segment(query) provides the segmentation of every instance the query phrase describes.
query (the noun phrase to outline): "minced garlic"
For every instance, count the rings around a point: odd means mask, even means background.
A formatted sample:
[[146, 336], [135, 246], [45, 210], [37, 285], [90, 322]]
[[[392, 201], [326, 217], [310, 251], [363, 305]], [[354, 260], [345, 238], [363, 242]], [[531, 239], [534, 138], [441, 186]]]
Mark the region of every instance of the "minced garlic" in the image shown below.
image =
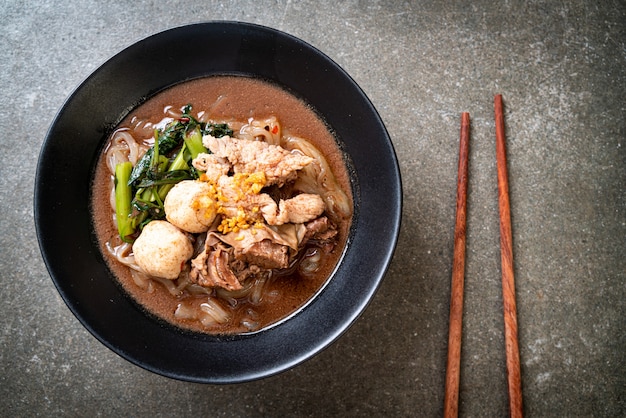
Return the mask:
[[[235, 205], [238, 201], [245, 200], [247, 196], [258, 195], [265, 186], [267, 181], [265, 173], [261, 172], [253, 173], [236, 173], [232, 178], [232, 182], [233, 190], [229, 190], [229, 193], [223, 193], [219, 185], [210, 180], [203, 174], [199, 180], [208, 183], [213, 194], [212, 198], [217, 205], [216, 212], [223, 216], [227, 213], [224, 207], [226, 204], [231, 207]], [[236, 216], [227, 217], [223, 217], [217, 230], [225, 234], [231, 232], [238, 232], [243, 229], [247, 229], [254, 224], [258, 229], [258, 225], [263, 223], [259, 221], [260, 215], [260, 209], [257, 205], [248, 210], [243, 207], [238, 206]], [[234, 200], [229, 199], [224, 195], [235, 196]]]

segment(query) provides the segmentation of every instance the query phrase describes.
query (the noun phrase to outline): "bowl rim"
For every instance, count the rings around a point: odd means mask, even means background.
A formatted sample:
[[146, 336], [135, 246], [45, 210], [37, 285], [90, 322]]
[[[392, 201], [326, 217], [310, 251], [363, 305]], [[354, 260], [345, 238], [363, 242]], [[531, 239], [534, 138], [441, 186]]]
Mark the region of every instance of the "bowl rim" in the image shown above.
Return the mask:
[[[72, 313], [95, 338], [121, 357], [142, 368], [170, 378], [201, 383], [236, 383], [254, 380], [281, 373], [309, 359], [330, 345], [345, 332], [364, 311], [379, 287], [393, 257], [400, 231], [402, 206], [402, 187], [399, 167], [393, 144], [380, 116], [367, 96], [350, 75], [323, 52], [297, 37], [276, 29], [256, 24], [233, 21], [208, 21], [170, 28], [145, 37], [116, 53], [87, 76], [66, 99], [48, 129], [38, 159], [34, 197], [34, 214], [37, 237], [42, 256], [55, 287]], [[80, 104], [92, 103], [100, 84], [107, 79], [107, 72], [118, 67], [127, 59], [141, 54], [155, 45], [198, 34], [240, 41], [275, 42], [274, 47], [281, 50], [274, 59], [288, 62], [287, 53], [300, 54], [310, 59], [311, 65], [320, 65], [326, 73], [321, 75], [311, 69], [310, 76], [327, 76], [337, 80], [358, 106], [356, 114], [342, 115], [351, 125], [370, 124], [375, 128], [377, 142], [360, 144], [341, 143], [354, 162], [356, 153], [355, 182], [357, 188], [354, 200], [358, 210], [355, 214], [350, 240], [334, 273], [317, 295], [285, 320], [252, 334], [218, 336], [185, 331], [161, 322], [132, 306], [128, 296], [115, 284], [116, 291], [108, 284], [103, 285], [102, 272], [91, 272], [90, 268], [98, 265], [99, 249], [92, 236], [79, 235], [80, 243], [74, 244], [76, 257], [69, 254], [59, 255], [60, 232], [64, 225], [51, 225], [57, 216], [67, 220], [73, 215], [80, 218], [80, 208], [73, 209], [72, 214], [64, 214], [63, 210], [74, 202], [68, 197], [76, 195], [84, 196], [84, 192], [68, 191], [57, 199], [49, 189], [56, 180], [76, 187], [71, 177], [60, 172], [69, 167], [69, 162], [50, 161], [50, 156], [63, 151], [68, 130], [74, 128], [70, 117]], [[89, 279], [96, 285], [106, 287], [107, 300], [98, 300], [95, 307], [87, 306], [79, 297], [92, 291], [89, 286], [76, 280], [82, 269], [95, 275]], [[105, 131], [113, 127], [140, 102], [131, 100], [108, 105], [117, 110], [118, 116], [109, 115], [100, 129], [99, 148], [108, 135]], [[348, 269], [364, 280], [349, 289], [354, 300], [345, 300], [346, 287], [336, 287], [337, 277], [348, 281]], [[92, 149], [96, 133], [77, 129], [78, 136], [85, 136]], [[137, 325], [124, 324], [124, 318], [115, 311], [116, 307], [137, 320]], [[181, 80], [176, 80], [144, 93], [143, 100]], [[339, 318], [328, 318], [323, 311], [330, 307], [340, 310]], [[169, 353], [181, 343], [185, 343], [182, 358]], [[367, 155], [380, 158], [380, 167], [363, 161]], [[365, 260], [360, 259], [360, 251], [381, 251]], [[111, 316], [114, 326], [98, 316], [103, 310]], [[260, 364], [254, 364], [247, 358], [251, 353], [260, 357]], [[123, 328], [123, 335], [112, 337], [116, 326]], [[74, 159], [85, 154], [86, 148], [75, 151]], [[211, 354], [210, 359], [198, 360], [194, 356]], [[302, 333], [300, 328], [306, 324], [313, 332]], [[145, 326], [147, 337], [136, 335]], [[324, 106], [333, 106], [330, 102], [324, 101]], [[204, 76], [219, 73], [210, 71]], [[179, 364], [187, 359], [190, 364]], [[381, 183], [369, 182], [374, 178]]]

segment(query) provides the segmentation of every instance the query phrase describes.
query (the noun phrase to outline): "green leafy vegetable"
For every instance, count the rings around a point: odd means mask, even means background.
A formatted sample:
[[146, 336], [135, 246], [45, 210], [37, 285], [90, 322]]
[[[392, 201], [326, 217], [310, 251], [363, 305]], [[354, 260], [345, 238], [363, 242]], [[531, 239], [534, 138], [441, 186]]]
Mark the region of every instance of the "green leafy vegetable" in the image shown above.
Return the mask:
[[[149, 175], [141, 181], [138, 185], [139, 188], [148, 188], [153, 186], [157, 186], [169, 184], [173, 185], [183, 180], [188, 180], [193, 178], [189, 170], [174, 170], [165, 172], [162, 173], [158, 173], [154, 175]], [[161, 192], [158, 194], [162, 196]]]
[[228, 124], [207, 124], [203, 130], [203, 134], [211, 135], [216, 138], [227, 136], [233, 136], [233, 130], [229, 128]]

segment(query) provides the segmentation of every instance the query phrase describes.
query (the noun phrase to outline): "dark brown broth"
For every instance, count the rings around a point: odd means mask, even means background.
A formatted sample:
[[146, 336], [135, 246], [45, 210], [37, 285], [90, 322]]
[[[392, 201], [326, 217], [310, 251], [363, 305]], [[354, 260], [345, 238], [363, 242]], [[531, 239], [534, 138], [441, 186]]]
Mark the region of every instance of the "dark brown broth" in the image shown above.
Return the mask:
[[[168, 105], [177, 110], [188, 104], [193, 104], [193, 115], [202, 110], [209, 112], [209, 119], [246, 121], [251, 117], [259, 119], [276, 116], [281, 124], [284, 133], [305, 138], [314, 144], [325, 156], [343, 190], [350, 196], [350, 181], [342, 155], [333, 136], [324, 122], [302, 101], [274, 85], [252, 78], [228, 76], [216, 76], [186, 82], [165, 90], [138, 107], [122, 121], [119, 127], [128, 127], [133, 119], [157, 123], [165, 117], [164, 110]], [[130, 275], [129, 268], [119, 263], [108, 254], [105, 243], [120, 244], [109, 203], [110, 177], [103, 155], [97, 165], [93, 185], [92, 209], [95, 227], [101, 248], [109, 266], [125, 290], [142, 306], [151, 313], [183, 328], [212, 333], [236, 333], [248, 331], [239, 324], [249, 309], [253, 309], [261, 328], [268, 326], [287, 316], [299, 308], [317, 292], [330, 276], [340, 257], [347, 240], [350, 218], [339, 223], [339, 242], [333, 251], [322, 259], [321, 267], [315, 274], [304, 277], [297, 274], [273, 278], [270, 285], [265, 288], [264, 292], [278, 291], [279, 297], [265, 297], [255, 306], [244, 300], [231, 309], [235, 317], [228, 324], [207, 329], [198, 322], [181, 320], [174, 317], [174, 313], [181, 300], [169, 294], [163, 286], [156, 284], [154, 293], [147, 293], [135, 284]], [[194, 297], [196, 305], [206, 300], [206, 297]]]

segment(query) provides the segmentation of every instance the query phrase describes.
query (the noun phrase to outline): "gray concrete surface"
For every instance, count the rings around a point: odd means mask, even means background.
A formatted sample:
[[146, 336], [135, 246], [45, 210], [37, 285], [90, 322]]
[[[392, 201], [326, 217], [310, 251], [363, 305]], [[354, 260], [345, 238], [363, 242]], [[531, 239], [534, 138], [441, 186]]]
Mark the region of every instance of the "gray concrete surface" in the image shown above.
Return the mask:
[[[493, 94], [502, 93], [505, 99], [524, 402], [527, 416], [626, 416], [626, 100], [626, 4], [621, 1], [586, 2], [508, 1], [439, 2], [435, 1], [230, 1], [4, 1], [0, 5], [0, 128], [0, 277], [0, 411], [5, 416], [439, 416], [443, 409], [444, 383], [460, 112], [469, 111], [472, 119], [466, 282], [460, 401], [460, 416], [507, 416], [493, 116]], [[167, 28], [212, 19], [254, 22], [286, 31], [321, 49], [352, 75], [370, 97], [388, 127], [399, 157], [404, 183], [403, 227], [393, 263], [374, 301], [349, 332], [327, 350], [291, 371], [265, 380], [230, 386], [191, 384], [157, 376], [132, 365], [105, 348], [80, 325], [58, 296], [42, 261], [35, 236], [32, 204], [36, 158], [50, 122], [70, 92], [102, 62], [134, 41]]]

